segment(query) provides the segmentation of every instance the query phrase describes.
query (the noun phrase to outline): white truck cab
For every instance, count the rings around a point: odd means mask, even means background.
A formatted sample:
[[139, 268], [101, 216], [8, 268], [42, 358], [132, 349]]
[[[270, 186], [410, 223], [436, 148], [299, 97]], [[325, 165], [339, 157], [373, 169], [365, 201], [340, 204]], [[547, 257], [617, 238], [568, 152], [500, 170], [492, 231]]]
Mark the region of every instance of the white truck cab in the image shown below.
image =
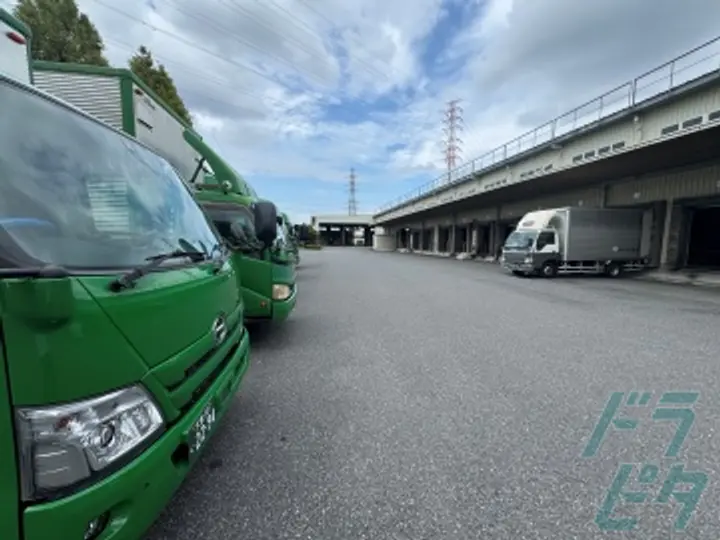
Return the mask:
[[5, 10], [0, 7], [0, 74], [27, 84], [32, 84], [30, 53], [32, 35], [28, 27], [13, 17]]

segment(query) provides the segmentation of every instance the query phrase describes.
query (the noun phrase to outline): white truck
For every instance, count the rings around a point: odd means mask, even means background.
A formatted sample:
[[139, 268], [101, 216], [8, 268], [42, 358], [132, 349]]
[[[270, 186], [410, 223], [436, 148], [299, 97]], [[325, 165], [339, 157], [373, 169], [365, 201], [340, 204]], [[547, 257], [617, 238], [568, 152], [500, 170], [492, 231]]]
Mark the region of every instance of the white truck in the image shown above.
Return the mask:
[[[194, 177], [201, 157], [186, 140], [186, 131], [195, 133], [183, 120], [165, 107], [148, 87], [130, 69], [124, 69], [42, 61], [36, 61], [32, 63], [34, 83], [36, 87], [58, 97], [97, 118], [105, 123], [134, 137], [168, 160], [186, 182]], [[206, 162], [203, 167], [209, 172]]]
[[502, 267], [516, 275], [540, 275], [546, 277], [554, 277], [560, 274], [605, 274], [611, 277], [618, 277], [625, 271], [638, 271], [647, 267], [649, 260], [652, 219], [651, 211], [639, 209], [618, 209], [575, 207], [566, 207], [530, 212], [521, 219], [516, 230], [509, 235], [504, 245], [501, 260]]

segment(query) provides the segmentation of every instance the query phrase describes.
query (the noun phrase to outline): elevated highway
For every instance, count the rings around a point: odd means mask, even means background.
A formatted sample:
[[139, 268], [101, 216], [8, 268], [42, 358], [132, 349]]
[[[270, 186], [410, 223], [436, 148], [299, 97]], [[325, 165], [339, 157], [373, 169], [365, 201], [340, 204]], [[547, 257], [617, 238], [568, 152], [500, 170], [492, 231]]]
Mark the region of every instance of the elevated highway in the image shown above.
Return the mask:
[[697, 48], [496, 149], [437, 180], [382, 207], [373, 218], [396, 248], [442, 254], [468, 253], [474, 256], [497, 256], [500, 246], [523, 214], [531, 210], [558, 206], [645, 207], [653, 216], [653, 265], [673, 270], [689, 266], [720, 268], [720, 227], [720, 38]]

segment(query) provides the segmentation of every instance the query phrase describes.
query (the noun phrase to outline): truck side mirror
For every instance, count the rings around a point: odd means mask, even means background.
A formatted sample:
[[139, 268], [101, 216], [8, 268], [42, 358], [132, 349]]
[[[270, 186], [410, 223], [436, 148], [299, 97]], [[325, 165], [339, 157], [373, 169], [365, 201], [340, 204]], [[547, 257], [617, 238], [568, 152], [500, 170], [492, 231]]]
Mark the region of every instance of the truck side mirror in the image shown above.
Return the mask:
[[259, 201], [254, 204], [253, 209], [256, 237], [266, 246], [270, 246], [275, 240], [277, 236], [277, 228], [278, 222], [277, 209], [273, 203], [264, 201]]

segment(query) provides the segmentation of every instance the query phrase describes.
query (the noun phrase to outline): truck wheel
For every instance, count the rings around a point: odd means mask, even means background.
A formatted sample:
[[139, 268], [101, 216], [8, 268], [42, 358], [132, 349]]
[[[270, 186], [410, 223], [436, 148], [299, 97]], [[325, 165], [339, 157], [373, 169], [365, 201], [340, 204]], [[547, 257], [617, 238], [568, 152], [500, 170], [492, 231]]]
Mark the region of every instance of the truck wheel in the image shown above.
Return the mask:
[[621, 264], [614, 262], [607, 264], [605, 270], [606, 275], [610, 277], [615, 278], [619, 277], [622, 273], [623, 268]]
[[556, 263], [552, 262], [553, 261], [549, 261], [544, 263], [541, 269], [541, 276], [548, 278], [552, 278], [556, 277], [558, 273], [558, 269]]

